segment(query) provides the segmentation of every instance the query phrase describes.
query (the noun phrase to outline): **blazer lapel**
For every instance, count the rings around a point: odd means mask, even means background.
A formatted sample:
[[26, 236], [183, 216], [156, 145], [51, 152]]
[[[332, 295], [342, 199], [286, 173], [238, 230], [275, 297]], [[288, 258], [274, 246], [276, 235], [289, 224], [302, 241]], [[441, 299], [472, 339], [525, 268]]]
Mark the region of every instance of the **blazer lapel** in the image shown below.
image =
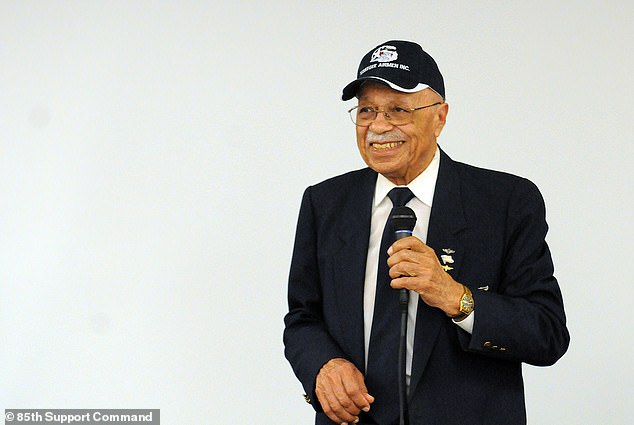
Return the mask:
[[[459, 234], [466, 226], [461, 197], [460, 186], [453, 162], [441, 149], [441, 160], [431, 213], [426, 244], [434, 250], [441, 264], [445, 269], [455, 280], [459, 281], [460, 268], [464, 258], [464, 253]], [[413, 395], [422, 375], [443, 322], [449, 320], [441, 310], [430, 307], [419, 299], [414, 342], [412, 370], [409, 395]]]
[[350, 355], [353, 363], [365, 374], [364, 331], [363, 296], [364, 290], [365, 272], [370, 231], [372, 204], [376, 182], [376, 173], [368, 168], [361, 178], [360, 184], [352, 189], [340, 211], [341, 220], [337, 226], [337, 231], [341, 244], [336, 256], [334, 273], [337, 293], [338, 321], [341, 325], [341, 332], [345, 335], [346, 351]]

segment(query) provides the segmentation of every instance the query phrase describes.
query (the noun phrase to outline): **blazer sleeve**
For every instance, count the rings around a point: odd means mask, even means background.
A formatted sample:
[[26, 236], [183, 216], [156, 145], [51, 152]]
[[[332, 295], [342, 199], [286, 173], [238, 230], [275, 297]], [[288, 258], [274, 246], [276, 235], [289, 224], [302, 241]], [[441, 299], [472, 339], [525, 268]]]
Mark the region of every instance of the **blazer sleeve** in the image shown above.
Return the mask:
[[303, 386], [309, 401], [317, 411], [321, 411], [315, 392], [315, 379], [321, 367], [332, 358], [347, 358], [343, 351], [330, 335], [326, 327], [323, 315], [322, 298], [317, 247], [317, 227], [310, 187], [304, 193], [299, 214], [288, 284], [288, 299], [289, 311], [284, 318], [285, 326], [283, 338], [285, 349], [285, 355]]
[[525, 362], [537, 366], [553, 365], [567, 350], [570, 338], [567, 328], [561, 291], [553, 273], [553, 263], [545, 239], [548, 228], [545, 218], [545, 206], [542, 196], [534, 184], [524, 179], [519, 179], [510, 197], [508, 205], [500, 281], [496, 291], [473, 290], [476, 312], [473, 330], [471, 336], [459, 328], [459, 338], [463, 349], [502, 359]]

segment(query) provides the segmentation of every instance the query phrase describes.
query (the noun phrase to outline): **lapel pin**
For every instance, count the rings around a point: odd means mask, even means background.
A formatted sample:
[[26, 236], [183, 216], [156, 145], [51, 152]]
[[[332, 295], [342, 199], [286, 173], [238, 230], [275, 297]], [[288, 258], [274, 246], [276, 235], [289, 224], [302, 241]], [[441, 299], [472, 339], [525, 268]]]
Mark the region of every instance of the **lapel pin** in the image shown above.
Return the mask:
[[453, 270], [453, 268], [445, 264], [445, 265], [440, 266], [447, 272], [451, 270]]
[[489, 286], [488, 285], [484, 286], [478, 287], [478, 290], [488, 291], [489, 290]]
[[442, 263], [448, 264], [446, 263], [453, 264], [454, 262], [454, 261], [451, 255], [441, 255], [441, 260], [444, 262]]
[[455, 251], [449, 248], [446, 248], [441, 250], [447, 254], [451, 254], [455, 253]]

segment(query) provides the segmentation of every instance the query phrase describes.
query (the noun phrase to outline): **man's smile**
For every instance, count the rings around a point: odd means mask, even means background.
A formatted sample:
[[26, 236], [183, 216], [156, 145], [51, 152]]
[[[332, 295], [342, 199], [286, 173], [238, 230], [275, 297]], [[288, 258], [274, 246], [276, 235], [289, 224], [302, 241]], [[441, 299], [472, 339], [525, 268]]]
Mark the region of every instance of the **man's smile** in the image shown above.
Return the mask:
[[390, 142], [371, 142], [370, 145], [373, 148], [377, 150], [385, 150], [395, 148], [403, 144], [405, 142], [403, 141], [394, 141]]

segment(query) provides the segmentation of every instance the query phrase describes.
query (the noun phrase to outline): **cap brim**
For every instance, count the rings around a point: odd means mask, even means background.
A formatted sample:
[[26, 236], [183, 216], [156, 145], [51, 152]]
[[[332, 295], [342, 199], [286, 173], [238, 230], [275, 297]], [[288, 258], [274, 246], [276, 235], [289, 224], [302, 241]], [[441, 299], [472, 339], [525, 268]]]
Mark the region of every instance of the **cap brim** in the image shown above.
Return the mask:
[[415, 87], [411, 88], [405, 88], [397, 85], [385, 79], [379, 77], [373, 76], [368, 76], [357, 79], [350, 83], [343, 89], [342, 96], [342, 100], [345, 101], [349, 100], [356, 96], [358, 90], [360, 85], [364, 82], [370, 80], [374, 80], [380, 83], [384, 84], [388, 86], [394, 90], [405, 93], [413, 93], [421, 91], [431, 87], [427, 85], [422, 83], [418, 83]]

